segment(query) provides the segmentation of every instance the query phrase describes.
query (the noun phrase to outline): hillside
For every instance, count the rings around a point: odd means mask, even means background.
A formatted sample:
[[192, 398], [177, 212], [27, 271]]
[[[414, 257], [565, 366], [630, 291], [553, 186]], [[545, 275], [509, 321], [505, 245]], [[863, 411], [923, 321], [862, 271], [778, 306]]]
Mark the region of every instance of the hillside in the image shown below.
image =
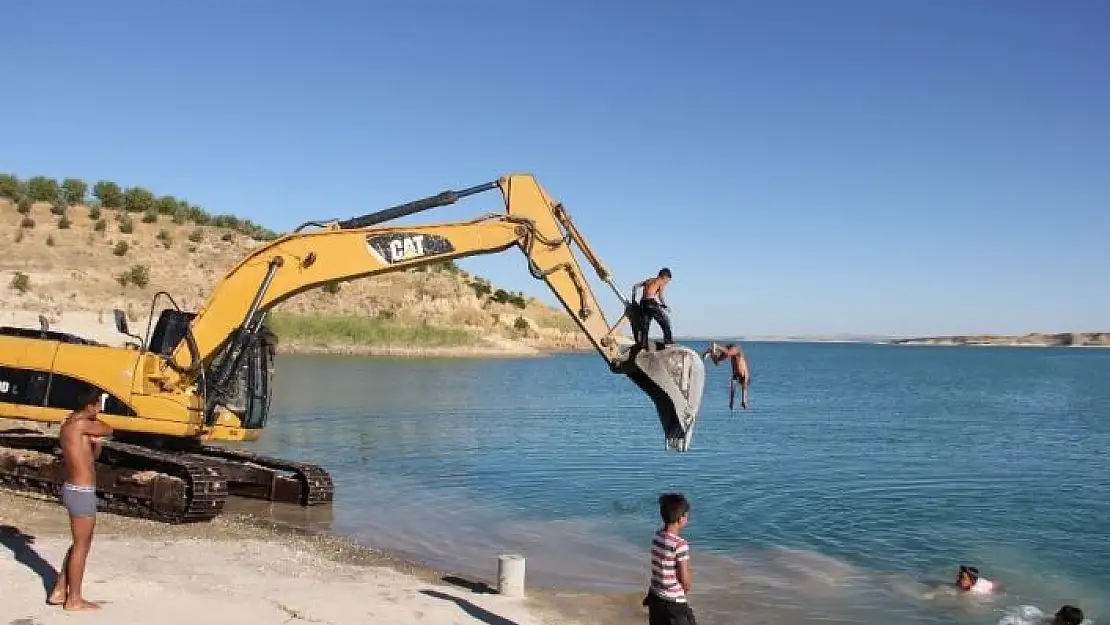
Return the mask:
[[[180, 213], [163, 215], [152, 209], [142, 212], [45, 202], [16, 202], [0, 197], [0, 324], [36, 327], [39, 313], [48, 316], [52, 328], [83, 334], [104, 342], [117, 343], [122, 339], [112, 327], [112, 308], [126, 309], [136, 332], [144, 332], [153, 295], [162, 289], [170, 293], [184, 310], [201, 306], [217, 281], [254, 247], [273, 234], [251, 223], [234, 220], [199, 225]], [[450, 355], [521, 354], [587, 348], [588, 343], [567, 314], [519, 294], [508, 293], [447, 263], [428, 268], [406, 271], [315, 289], [291, 298], [274, 309], [273, 323], [281, 341], [281, 351]], [[522, 258], [512, 257], [505, 262], [518, 262], [525, 271]]]
[[915, 345], [1004, 345], [1027, 346], [1068, 346], [1091, 347], [1110, 347], [1110, 332], [1090, 332], [1088, 333], [1057, 333], [1053, 334], [1035, 333], [1017, 336], [993, 335], [965, 335], [895, 339], [886, 342], [892, 344]]

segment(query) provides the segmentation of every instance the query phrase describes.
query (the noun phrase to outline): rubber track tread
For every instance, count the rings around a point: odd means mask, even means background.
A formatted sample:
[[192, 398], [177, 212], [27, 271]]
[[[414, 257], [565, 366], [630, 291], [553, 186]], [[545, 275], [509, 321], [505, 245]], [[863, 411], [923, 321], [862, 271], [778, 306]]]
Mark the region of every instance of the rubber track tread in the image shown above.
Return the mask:
[[302, 498], [300, 504], [305, 507], [332, 502], [334, 497], [334, 485], [331, 475], [318, 465], [265, 456], [246, 451], [229, 449], [205, 445], [201, 447], [201, 451], [194, 451], [190, 453], [208, 455], [226, 459], [257, 464], [269, 468], [293, 472], [302, 485]]
[[[131, 444], [108, 441], [103, 444], [99, 463], [141, 471], [154, 471], [182, 479], [185, 484], [184, 488], [173, 492], [178, 497], [167, 506], [159, 506], [150, 498], [108, 492], [98, 489], [98, 510], [135, 518], [140, 518], [173, 524], [209, 521], [221, 513], [228, 494], [227, 478], [220, 468], [204, 461], [203, 457], [191, 457], [172, 451], [162, 451]], [[0, 484], [12, 490], [35, 493], [59, 498], [61, 485], [49, 479], [0, 472]], [[57, 437], [0, 434], [0, 446], [16, 449], [30, 449], [59, 457]]]

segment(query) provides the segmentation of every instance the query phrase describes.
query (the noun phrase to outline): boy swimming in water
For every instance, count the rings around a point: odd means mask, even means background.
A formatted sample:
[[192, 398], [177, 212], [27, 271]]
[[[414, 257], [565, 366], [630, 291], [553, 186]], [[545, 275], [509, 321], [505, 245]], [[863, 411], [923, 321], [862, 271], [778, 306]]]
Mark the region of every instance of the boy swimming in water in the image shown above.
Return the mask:
[[979, 570], [975, 567], [971, 567], [964, 565], [960, 565], [956, 585], [961, 590], [975, 594], [991, 594], [997, 590], [997, 584], [979, 575]]
[[1084, 619], [1084, 613], [1080, 608], [1069, 605], [1063, 605], [1056, 613], [1050, 623], [1050, 625], [1080, 625]]

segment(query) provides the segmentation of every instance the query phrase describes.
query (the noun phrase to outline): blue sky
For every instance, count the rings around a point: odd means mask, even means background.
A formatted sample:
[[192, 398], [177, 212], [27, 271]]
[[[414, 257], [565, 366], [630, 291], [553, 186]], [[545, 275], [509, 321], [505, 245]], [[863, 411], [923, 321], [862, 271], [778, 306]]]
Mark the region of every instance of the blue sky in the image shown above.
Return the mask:
[[[1110, 72], [1110, 4], [1094, 0], [937, 2], [845, 1], [739, 2], [309, 2], [247, 1], [22, 2], [5, 5], [0, 65], [4, 79], [0, 171], [113, 180], [188, 199], [214, 212], [232, 212], [280, 230], [310, 219], [351, 216], [513, 172], [531, 172], [565, 205], [625, 289], [665, 265], [675, 272], [669, 298], [678, 335], [1007, 332], [1110, 329]], [[546, 297], [516, 252], [464, 261], [503, 286]], [[459, 221], [500, 206], [496, 192], [405, 221]]]

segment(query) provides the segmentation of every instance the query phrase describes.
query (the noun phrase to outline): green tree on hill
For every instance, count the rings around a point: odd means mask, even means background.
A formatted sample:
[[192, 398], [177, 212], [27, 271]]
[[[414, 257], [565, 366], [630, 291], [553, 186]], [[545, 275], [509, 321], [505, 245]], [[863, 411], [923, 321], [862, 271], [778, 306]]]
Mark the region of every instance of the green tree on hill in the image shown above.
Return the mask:
[[162, 215], [168, 215], [172, 216], [178, 208], [178, 201], [172, 196], [167, 195], [159, 198], [155, 203], [155, 207], [158, 213]]
[[144, 188], [135, 186], [136, 187], [130, 187], [123, 193], [124, 208], [129, 212], [144, 213], [153, 208], [155, 203], [155, 197], [152, 192]]
[[190, 212], [190, 205], [186, 200], [182, 199], [177, 201], [177, 205], [172, 215], [172, 222], [177, 225], [183, 225], [188, 220]]
[[223, 214], [215, 216], [212, 223], [217, 227], [226, 228], [233, 230], [238, 230], [240, 225], [239, 219], [230, 215]]
[[44, 176], [35, 176], [28, 179], [26, 183], [27, 194], [33, 202], [49, 202], [53, 203], [58, 198], [59, 188], [57, 181], [55, 179]]
[[23, 182], [16, 176], [12, 174], [0, 174], [0, 197], [14, 201], [18, 201], [24, 194], [25, 190]]
[[87, 190], [87, 184], [82, 180], [75, 178], [67, 178], [63, 179], [62, 187], [65, 197], [61, 199], [68, 205], [76, 205], [85, 203]]
[[105, 208], [113, 208], [117, 209], [123, 207], [123, 193], [119, 185], [114, 182], [101, 180], [94, 185], [93, 192], [94, 196], [98, 199]]
[[[279, 235], [271, 230], [248, 220], [227, 214], [213, 215], [200, 207], [170, 195], [157, 196], [151, 191], [139, 186], [134, 186], [123, 189], [116, 182], [100, 180], [93, 185], [92, 194], [101, 208], [122, 209], [130, 213], [141, 213], [145, 222], [155, 222], [160, 215], [170, 216], [174, 224], [181, 225], [190, 221], [198, 226], [213, 225], [259, 240], [273, 240]], [[0, 174], [0, 195], [20, 204], [21, 212], [27, 213], [30, 207], [23, 209], [23, 202], [48, 202], [52, 204], [55, 214], [63, 215], [65, 207], [86, 202], [89, 189], [87, 184], [79, 178], [66, 177], [60, 186], [56, 179], [43, 176], [35, 176], [23, 182], [15, 174]]]
[[198, 206], [192, 205], [189, 209], [189, 219], [198, 225], [207, 225], [211, 224], [211, 216], [205, 211]]

